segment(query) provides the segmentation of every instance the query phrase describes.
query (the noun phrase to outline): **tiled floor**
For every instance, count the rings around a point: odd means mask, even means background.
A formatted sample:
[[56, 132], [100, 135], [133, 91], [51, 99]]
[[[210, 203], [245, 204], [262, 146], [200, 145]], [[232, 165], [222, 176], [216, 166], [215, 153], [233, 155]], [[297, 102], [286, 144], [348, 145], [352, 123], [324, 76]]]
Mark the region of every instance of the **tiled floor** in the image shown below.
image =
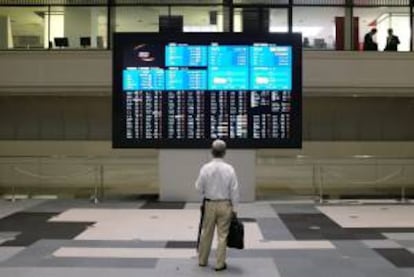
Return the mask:
[[209, 266], [203, 269], [197, 266], [195, 244], [199, 218], [199, 205], [195, 203], [163, 203], [141, 200], [136, 202], [108, 201], [96, 205], [80, 200], [24, 200], [13, 203], [0, 200], [0, 277], [37, 276], [41, 277], [58, 276], [112, 276], [116, 277], [131, 276], [264, 276], [299, 277], [306, 276], [325, 277], [386, 277], [414, 277], [414, 205], [372, 204], [344, 205], [340, 203], [320, 206], [308, 201], [270, 201], [241, 204], [237, 212], [245, 227], [245, 250], [228, 249], [227, 271], [218, 273], [214, 271], [214, 248], [211, 254]]

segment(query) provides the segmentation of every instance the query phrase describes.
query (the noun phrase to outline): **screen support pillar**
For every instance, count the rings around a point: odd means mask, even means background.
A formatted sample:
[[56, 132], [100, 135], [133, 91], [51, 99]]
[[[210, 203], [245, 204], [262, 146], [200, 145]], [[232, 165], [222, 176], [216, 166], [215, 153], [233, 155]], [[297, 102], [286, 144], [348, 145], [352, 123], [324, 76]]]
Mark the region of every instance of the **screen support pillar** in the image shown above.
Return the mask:
[[[160, 201], [182, 201], [197, 202], [201, 200], [199, 195], [195, 188], [195, 182], [199, 173], [201, 166], [205, 163], [211, 160], [210, 150], [206, 149], [200, 150], [195, 150], [179, 149], [175, 150], [165, 149], [159, 149], [159, 160], [158, 164], [160, 185]], [[256, 150], [227, 150], [225, 161], [231, 164], [235, 169], [238, 178], [240, 189], [240, 201], [243, 202], [255, 201], [256, 165]]]

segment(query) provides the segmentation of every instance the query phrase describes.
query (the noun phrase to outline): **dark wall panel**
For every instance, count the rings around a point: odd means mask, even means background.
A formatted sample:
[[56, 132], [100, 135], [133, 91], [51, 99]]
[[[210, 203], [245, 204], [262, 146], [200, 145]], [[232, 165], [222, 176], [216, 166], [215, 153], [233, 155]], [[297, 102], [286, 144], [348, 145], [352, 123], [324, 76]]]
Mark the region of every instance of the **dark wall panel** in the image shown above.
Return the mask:
[[[0, 101], [0, 140], [111, 140], [111, 97], [107, 96], [86, 97], [38, 96], [1, 96]], [[414, 140], [414, 130], [413, 126], [414, 112], [414, 97], [309, 97], [305, 97], [303, 108], [303, 134], [304, 140], [313, 141], [383, 141]]]

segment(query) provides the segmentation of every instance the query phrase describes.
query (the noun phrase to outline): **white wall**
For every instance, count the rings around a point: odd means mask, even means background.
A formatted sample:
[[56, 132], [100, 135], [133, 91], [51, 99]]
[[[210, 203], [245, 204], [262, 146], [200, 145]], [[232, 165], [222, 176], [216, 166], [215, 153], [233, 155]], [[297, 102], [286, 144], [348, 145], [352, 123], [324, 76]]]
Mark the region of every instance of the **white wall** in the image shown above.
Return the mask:
[[10, 18], [7, 16], [0, 16], [0, 49], [6, 49], [10, 47], [10, 33], [11, 29], [10, 22]]
[[8, 21], [7, 25], [8, 25], [7, 31], [8, 47], [8, 48], [12, 48], [14, 47], [13, 36], [12, 30], [11, 21], [10, 17], [8, 17]]
[[[47, 48], [49, 47], [49, 39], [54, 45], [54, 38], [58, 37], [59, 38], [64, 37], [64, 15], [62, 11], [62, 13], [54, 12], [50, 13], [46, 12], [45, 15], [45, 20], [46, 24], [44, 24], [44, 47]], [[49, 32], [49, 20], [50, 22], [50, 35]]]

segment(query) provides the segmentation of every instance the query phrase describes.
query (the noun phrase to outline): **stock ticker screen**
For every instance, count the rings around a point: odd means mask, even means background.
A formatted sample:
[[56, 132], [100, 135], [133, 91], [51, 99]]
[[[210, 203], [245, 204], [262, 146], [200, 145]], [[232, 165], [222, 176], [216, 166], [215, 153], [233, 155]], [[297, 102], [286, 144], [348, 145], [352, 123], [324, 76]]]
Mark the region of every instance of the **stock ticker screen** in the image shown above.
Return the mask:
[[118, 33], [114, 35], [113, 58], [113, 148], [209, 148], [212, 141], [217, 138], [224, 139], [230, 148], [300, 148], [302, 141], [302, 65], [301, 35], [297, 34], [264, 34], [253, 37], [240, 33], [182, 33], [171, 35], [160, 33]]

